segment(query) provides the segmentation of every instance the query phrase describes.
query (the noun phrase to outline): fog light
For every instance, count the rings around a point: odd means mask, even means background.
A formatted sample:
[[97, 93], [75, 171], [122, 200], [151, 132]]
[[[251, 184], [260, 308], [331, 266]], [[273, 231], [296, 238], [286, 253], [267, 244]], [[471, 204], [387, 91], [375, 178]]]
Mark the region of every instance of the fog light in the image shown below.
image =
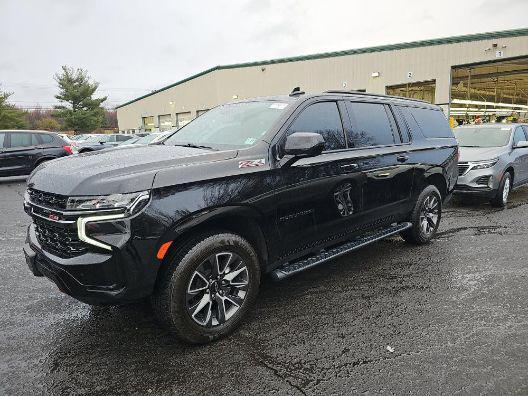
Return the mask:
[[488, 187], [491, 189], [493, 186], [493, 176], [490, 176], [488, 183]]

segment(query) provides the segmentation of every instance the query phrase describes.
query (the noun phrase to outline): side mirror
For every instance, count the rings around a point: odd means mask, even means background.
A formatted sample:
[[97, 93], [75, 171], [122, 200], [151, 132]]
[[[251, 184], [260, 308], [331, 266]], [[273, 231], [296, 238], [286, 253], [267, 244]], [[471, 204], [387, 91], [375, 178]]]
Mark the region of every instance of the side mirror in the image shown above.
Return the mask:
[[325, 145], [324, 139], [320, 134], [308, 132], [297, 132], [288, 136], [286, 140], [284, 149], [285, 155], [281, 161], [281, 166], [287, 166], [292, 164], [297, 160], [301, 158], [314, 157], [320, 155], [324, 149]]
[[519, 142], [513, 147], [514, 149], [519, 148], [528, 148], [528, 141], [521, 141]]

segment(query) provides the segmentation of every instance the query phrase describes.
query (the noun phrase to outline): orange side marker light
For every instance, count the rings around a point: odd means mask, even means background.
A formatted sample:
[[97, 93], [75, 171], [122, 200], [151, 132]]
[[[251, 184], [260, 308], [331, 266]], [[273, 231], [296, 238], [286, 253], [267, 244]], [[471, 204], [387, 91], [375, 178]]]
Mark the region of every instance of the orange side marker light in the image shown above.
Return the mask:
[[156, 256], [158, 258], [156, 259], [162, 260], [165, 256], [173, 241], [169, 241], [164, 243], [163, 243], [159, 249]]

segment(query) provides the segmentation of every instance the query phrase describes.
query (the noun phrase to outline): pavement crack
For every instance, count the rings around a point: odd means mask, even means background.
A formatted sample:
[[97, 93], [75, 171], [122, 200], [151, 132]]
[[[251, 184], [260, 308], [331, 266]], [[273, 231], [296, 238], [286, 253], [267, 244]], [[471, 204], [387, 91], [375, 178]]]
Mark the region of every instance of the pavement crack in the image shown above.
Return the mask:
[[448, 237], [454, 234], [465, 231], [472, 230], [476, 230], [476, 235], [499, 234], [503, 234], [500, 230], [507, 230], [509, 227], [494, 225], [488, 226], [466, 226], [453, 228], [448, 230], [437, 233], [438, 238]]
[[271, 364], [272, 357], [265, 353], [260, 350], [255, 349], [252, 342], [248, 339], [241, 338], [239, 340], [248, 350], [249, 355], [262, 367], [263, 367], [272, 373], [276, 377], [285, 382], [292, 388], [296, 390], [303, 395], [307, 395], [306, 391], [300, 386], [296, 384], [285, 375], [281, 373], [281, 371], [285, 372], [292, 377], [294, 377], [283, 365], [277, 364]]
[[278, 369], [269, 363], [258, 354], [256, 354], [257, 356], [257, 360], [262, 366], [266, 368], [270, 371], [278, 378], [284, 381], [293, 388], [300, 392], [301, 394], [306, 395], [308, 394], [299, 386], [294, 383], [289, 379], [285, 376], [280, 373]]

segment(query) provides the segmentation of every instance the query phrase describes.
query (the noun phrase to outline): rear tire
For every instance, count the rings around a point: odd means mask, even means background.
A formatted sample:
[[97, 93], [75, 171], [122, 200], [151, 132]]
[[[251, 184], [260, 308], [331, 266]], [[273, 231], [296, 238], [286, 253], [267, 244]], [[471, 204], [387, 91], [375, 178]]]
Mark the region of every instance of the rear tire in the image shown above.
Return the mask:
[[428, 243], [436, 234], [441, 219], [442, 211], [442, 201], [440, 192], [435, 186], [429, 185], [421, 192], [411, 213], [410, 220], [412, 227], [402, 232], [401, 235], [406, 242], [419, 245]]
[[163, 275], [151, 300], [154, 313], [158, 320], [166, 326], [172, 333], [185, 342], [197, 344], [210, 342], [225, 336], [234, 331], [241, 323], [256, 300], [260, 282], [260, 267], [256, 253], [249, 243], [239, 235], [228, 233], [205, 234], [194, 239], [181, 248], [168, 265], [170, 266]]
[[505, 207], [508, 201], [509, 194], [511, 190], [511, 175], [509, 172], [505, 172], [500, 183], [499, 188], [495, 197], [490, 200], [491, 205], [502, 208]]

